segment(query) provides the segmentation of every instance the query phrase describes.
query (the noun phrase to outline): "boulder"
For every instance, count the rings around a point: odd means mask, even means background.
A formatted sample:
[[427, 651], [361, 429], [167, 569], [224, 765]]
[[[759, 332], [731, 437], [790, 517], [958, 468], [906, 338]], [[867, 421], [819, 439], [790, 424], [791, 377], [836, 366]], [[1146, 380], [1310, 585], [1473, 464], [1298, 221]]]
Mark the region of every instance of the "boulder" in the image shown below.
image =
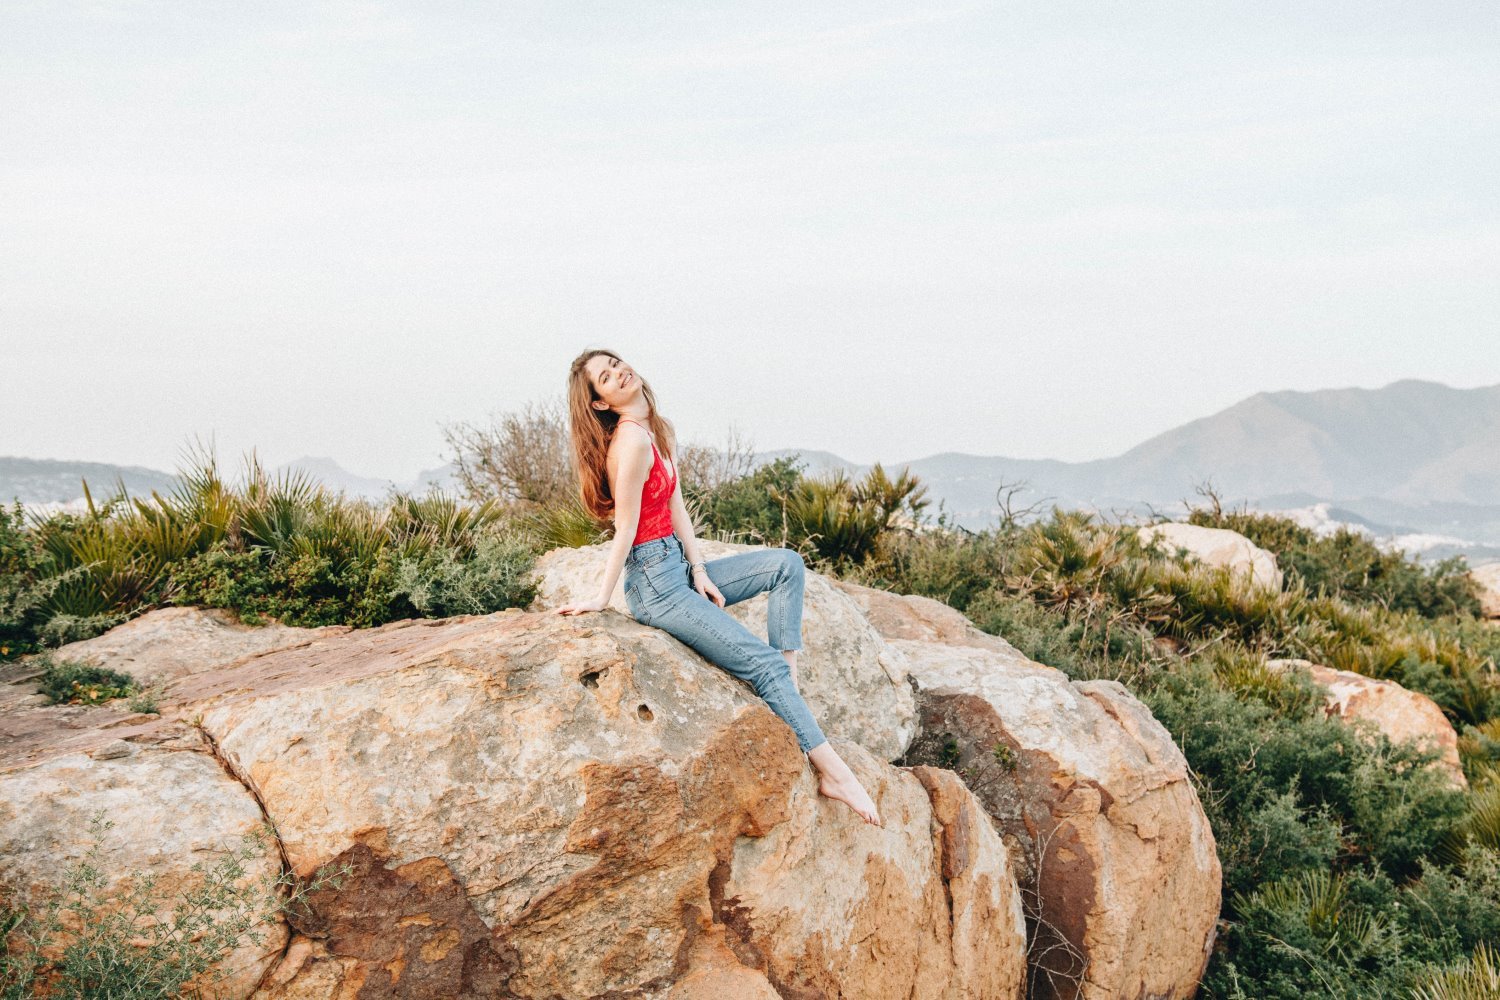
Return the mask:
[[1231, 574], [1244, 577], [1257, 586], [1279, 591], [1283, 584], [1283, 576], [1272, 553], [1255, 545], [1244, 536], [1232, 530], [1202, 526], [1179, 522], [1164, 522], [1142, 526], [1138, 530], [1142, 543], [1148, 545], [1157, 540], [1168, 553], [1183, 550], [1203, 564], [1227, 569]]
[[1485, 617], [1495, 619], [1500, 618], [1500, 562], [1493, 562], [1474, 568], [1471, 572], [1479, 587], [1482, 613]]
[[920, 730], [907, 760], [938, 761], [957, 768], [1021, 860], [1022, 887], [1031, 918], [1031, 997], [1190, 997], [1194, 994], [1214, 941], [1221, 899], [1221, 872], [1213, 833], [1191, 782], [1185, 759], [1164, 728], [1118, 682], [1072, 682], [1063, 673], [1030, 660], [1002, 639], [979, 631], [960, 613], [935, 601], [841, 583], [890, 643], [903, 651], [919, 693]]
[[129, 674], [144, 686], [154, 682], [166, 682], [245, 657], [306, 642], [323, 635], [336, 635], [351, 631], [347, 626], [331, 626], [319, 629], [300, 628], [275, 624], [255, 628], [239, 622], [235, 615], [223, 610], [192, 607], [170, 607], [152, 611], [93, 638], [68, 644], [55, 651], [56, 659], [79, 661]]
[[[86, 860], [97, 833], [97, 865], [105, 884], [87, 891], [111, 912], [149, 877], [157, 881], [149, 895], [162, 903], [139, 923], [143, 942], [151, 924], [172, 924], [172, 905], [203, 884], [193, 865], [213, 866], [219, 855], [242, 845], [242, 838], [259, 830], [264, 817], [250, 792], [216, 760], [202, 735], [186, 724], [174, 723], [122, 741], [115, 730], [80, 727], [59, 731], [75, 742], [85, 732], [84, 750], [33, 745], [29, 758], [6, 754], [0, 761], [0, 897], [7, 903], [26, 901], [37, 907], [57, 895], [68, 869]], [[279, 918], [261, 927], [259, 943], [247, 937], [219, 964], [226, 977], [216, 990], [202, 981], [206, 997], [241, 998], [250, 995], [260, 978], [278, 961], [289, 937], [287, 924]], [[235, 884], [247, 892], [279, 875], [281, 863], [273, 836], [265, 836], [259, 856], [244, 862], [246, 875]], [[56, 961], [82, 928], [73, 914], [65, 911], [63, 935], [42, 951], [45, 958]], [[91, 831], [90, 819], [100, 809], [112, 828]], [[218, 910], [218, 920], [233, 914]]]
[[[344, 886], [314, 892], [283, 957], [250, 994], [277, 999], [400, 994], [409, 997], [1021, 997], [1025, 979], [1025, 928], [1013, 857], [973, 795], [948, 772], [892, 766], [855, 743], [834, 738], [837, 748], [875, 798], [884, 828], [869, 826], [844, 804], [818, 795], [815, 774], [790, 729], [744, 686], [664, 633], [609, 611], [582, 618], [529, 612], [396, 624], [301, 642], [172, 680], [161, 697], [160, 719], [121, 715], [106, 708], [94, 729], [79, 721], [64, 739], [75, 752], [67, 758], [36, 736], [1, 775], [4, 801], [23, 803], [37, 792], [14, 776], [78, 755], [86, 745], [108, 752], [120, 740], [142, 745], [182, 727], [181, 718], [197, 718], [207, 747], [184, 746], [175, 755], [225, 782], [275, 823], [289, 868], [303, 877], [328, 864], [348, 864], [354, 874]], [[169, 803], [181, 794], [183, 814], [223, 813], [194, 801], [181, 782], [146, 776]], [[77, 836], [78, 817], [58, 817], [38, 834], [66, 844]], [[143, 797], [130, 768], [116, 767], [114, 789], [122, 797]], [[165, 841], [161, 828], [140, 830], [137, 850], [148, 855]], [[12, 878], [40, 878], [25, 859], [10, 866]]]
[[1392, 681], [1370, 678], [1354, 672], [1334, 669], [1299, 659], [1278, 659], [1266, 663], [1273, 670], [1299, 669], [1307, 672], [1313, 681], [1327, 689], [1325, 715], [1368, 721], [1393, 742], [1415, 741], [1422, 749], [1436, 749], [1442, 754], [1435, 764], [1455, 787], [1467, 789], [1468, 784], [1461, 765], [1456, 731], [1439, 706], [1431, 699]]
[[[905, 753], [916, 730], [916, 707], [902, 658], [890, 648], [856, 605], [825, 576], [809, 571], [805, 575], [802, 651], [797, 655], [799, 690], [825, 733], [851, 739], [884, 760], [893, 760]], [[607, 543], [581, 548], [558, 548], [547, 553], [537, 562], [538, 595], [531, 610], [546, 610], [595, 596], [609, 551]], [[763, 594], [724, 609], [759, 637], [768, 635], [766, 617], [767, 597]], [[700, 549], [706, 561], [762, 547], [700, 539]], [[608, 606], [629, 616], [623, 597], [623, 572]], [[737, 681], [747, 691], [754, 690], [747, 684]]]

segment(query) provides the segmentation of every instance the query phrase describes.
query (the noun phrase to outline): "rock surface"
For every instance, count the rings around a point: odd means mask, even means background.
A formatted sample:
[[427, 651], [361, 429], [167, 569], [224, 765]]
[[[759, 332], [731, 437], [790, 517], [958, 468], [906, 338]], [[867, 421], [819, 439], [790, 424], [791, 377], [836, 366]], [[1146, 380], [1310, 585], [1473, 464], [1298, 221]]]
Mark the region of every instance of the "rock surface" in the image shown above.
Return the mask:
[[343, 634], [351, 630], [344, 625], [316, 629], [299, 628], [275, 624], [255, 628], [239, 622], [235, 616], [223, 610], [192, 607], [172, 607], [153, 611], [123, 624], [99, 636], [63, 646], [55, 651], [56, 659], [81, 661], [127, 673], [143, 685], [173, 680], [271, 650], [307, 642], [319, 636]]
[[1442, 754], [1435, 763], [1457, 788], [1467, 788], [1468, 784], [1461, 765], [1456, 731], [1439, 706], [1431, 699], [1392, 681], [1374, 679], [1354, 672], [1339, 670], [1298, 659], [1268, 660], [1267, 665], [1274, 670], [1300, 669], [1307, 672], [1315, 682], [1328, 689], [1324, 710], [1326, 715], [1367, 720], [1394, 742], [1413, 740], [1424, 749], [1436, 749]]
[[[155, 755], [215, 779], [240, 812], [219, 802], [185, 807], [226, 834], [264, 811], [276, 825], [288, 863], [300, 876], [328, 863], [349, 863], [356, 874], [345, 887], [315, 893], [281, 960], [252, 994], [262, 998], [643, 996], [1020, 997], [1025, 977], [1024, 924], [1012, 857], [972, 794], [949, 772], [894, 767], [846, 739], [833, 742], [876, 800], [886, 826], [870, 827], [843, 804], [818, 796], [815, 778], [791, 731], [751, 691], [665, 634], [606, 611], [582, 620], [545, 613], [510, 612], [318, 636], [294, 646], [179, 675], [162, 696], [162, 719], [93, 709], [50, 742], [38, 733], [2, 758], [0, 801], [23, 803], [37, 795], [49, 768], [76, 767], [75, 786], [98, 784], [149, 809], [148, 785], [171, 803], [200, 794], [139, 764]], [[31, 829], [9, 876], [47, 882], [36, 852], [57, 851], [78, 835], [74, 814]], [[118, 859], [122, 871], [148, 863], [164, 837], [142, 820], [134, 855]], [[213, 746], [157, 751], [195, 715]], [[190, 849], [170, 840], [167, 852], [186, 860]], [[120, 741], [142, 749], [111, 757]]]
[[[826, 577], [809, 571], [805, 578], [803, 621], [803, 649], [798, 656], [799, 689], [826, 735], [849, 738], [884, 760], [894, 760], [907, 751], [916, 729], [916, 707], [902, 658], [891, 650], [858, 607]], [[555, 549], [539, 559], [535, 572], [540, 587], [532, 610], [545, 610], [596, 596], [608, 553], [608, 544], [574, 549]], [[762, 594], [724, 609], [759, 637], [767, 637], [766, 596]], [[700, 539], [700, 548], [705, 562], [760, 548]], [[609, 606], [629, 617], [623, 596], [623, 572]], [[750, 685], [735, 680], [749, 693]]]
[[1500, 562], [1493, 562], [1474, 568], [1471, 573], [1480, 586], [1480, 596], [1483, 614], [1489, 618], [1500, 618]]
[[[143, 875], [156, 878], [155, 894], [170, 902], [201, 883], [190, 867], [199, 861], [208, 867], [258, 829], [264, 817], [250, 793], [214, 758], [202, 736], [189, 725], [156, 725], [153, 732], [125, 742], [104, 731], [93, 739], [93, 752], [54, 753], [28, 765], [11, 758], [0, 765], [0, 896], [41, 904], [64, 879], [64, 871], [84, 860], [91, 843], [90, 816], [99, 809], [114, 827], [99, 832], [97, 863], [106, 880], [97, 895], [118, 900], [139, 886]], [[221, 964], [227, 978], [214, 996], [244, 998], [280, 956], [289, 936], [284, 920], [263, 928], [260, 943], [245, 939]], [[246, 876], [235, 884], [250, 892], [256, 880], [274, 879], [281, 867], [273, 836], [263, 840], [260, 856], [245, 862]], [[171, 925], [171, 906], [165, 905], [140, 924], [143, 935], [150, 921]], [[82, 928], [66, 913], [68, 940]], [[56, 960], [62, 951], [48, 949], [43, 954]]]
[[999, 637], [982, 633], [957, 612], [935, 601], [840, 583], [891, 643], [904, 652], [919, 692], [921, 727], [910, 758], [953, 761], [1022, 861], [1022, 888], [1040, 922], [1031, 935], [1033, 997], [1192, 997], [1212, 946], [1220, 906], [1221, 872], [1212, 831], [1188, 776], [1186, 761], [1163, 727], [1121, 685], [1110, 681], [1072, 682], [1061, 672], [1031, 661]]
[[1279, 591], [1283, 585], [1283, 575], [1277, 564], [1274, 554], [1253, 544], [1249, 539], [1235, 531], [1177, 522], [1165, 522], [1142, 526], [1138, 530], [1143, 544], [1149, 544], [1155, 539], [1168, 552], [1183, 548], [1205, 565], [1222, 567], [1260, 587]]

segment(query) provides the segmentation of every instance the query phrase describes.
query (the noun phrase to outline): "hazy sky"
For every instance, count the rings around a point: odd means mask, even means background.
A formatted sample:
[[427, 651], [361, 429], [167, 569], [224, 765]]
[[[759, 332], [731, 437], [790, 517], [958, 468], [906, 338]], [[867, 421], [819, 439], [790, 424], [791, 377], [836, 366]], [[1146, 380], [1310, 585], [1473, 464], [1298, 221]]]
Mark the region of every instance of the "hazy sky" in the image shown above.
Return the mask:
[[1500, 383], [1500, 6], [1477, 3], [1028, 3], [920, 8], [909, 3], [329, 4], [4, 0], [0, 27], [0, 454], [171, 466], [191, 436], [215, 434], [223, 459], [256, 445], [270, 462], [329, 454], [357, 473], [404, 478], [442, 460], [441, 426], [560, 393], [568, 361], [585, 346], [609, 346], [638, 366], [687, 440], [721, 441], [733, 423], [759, 448], [825, 448], [857, 462], [898, 461], [941, 451], [1080, 460], [1106, 456], [1261, 390], [1381, 385], [1409, 376], [1465, 387]]

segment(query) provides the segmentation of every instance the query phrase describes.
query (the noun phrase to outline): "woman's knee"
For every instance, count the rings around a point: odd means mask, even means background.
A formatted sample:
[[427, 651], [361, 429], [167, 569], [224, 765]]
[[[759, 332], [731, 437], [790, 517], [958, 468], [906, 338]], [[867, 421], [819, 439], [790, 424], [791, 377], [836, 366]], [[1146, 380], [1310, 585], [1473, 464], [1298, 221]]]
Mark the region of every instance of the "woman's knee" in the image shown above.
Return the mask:
[[782, 548], [783, 571], [790, 577], [802, 577], [805, 572], [805, 563], [803, 557], [796, 549]]

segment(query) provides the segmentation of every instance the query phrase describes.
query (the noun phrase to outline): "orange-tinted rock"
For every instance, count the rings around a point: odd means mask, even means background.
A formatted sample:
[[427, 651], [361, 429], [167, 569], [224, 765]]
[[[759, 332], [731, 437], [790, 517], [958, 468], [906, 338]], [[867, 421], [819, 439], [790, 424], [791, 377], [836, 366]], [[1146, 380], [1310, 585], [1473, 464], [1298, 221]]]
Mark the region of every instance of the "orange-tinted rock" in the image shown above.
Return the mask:
[[[847, 997], [1018, 997], [1023, 986], [1024, 928], [1011, 857], [969, 793], [948, 777], [922, 779], [838, 738], [834, 744], [874, 795], [887, 825], [872, 828], [843, 804], [817, 795], [815, 776], [790, 729], [744, 686], [663, 633], [608, 612], [588, 620], [512, 611], [491, 616], [397, 623], [373, 630], [322, 633], [285, 648], [179, 674], [161, 694], [159, 719], [111, 709], [42, 709], [0, 696], [11, 712], [42, 722], [5, 724], [27, 738], [5, 758], [17, 773], [35, 774], [93, 751], [97, 774], [114, 767], [115, 793], [156, 808], [234, 817], [229, 808], [193, 806], [193, 784], [115, 764], [148, 756], [117, 747], [155, 745], [196, 717], [206, 738], [173, 750], [180, 767], [198, 766], [251, 807], [262, 801], [297, 875], [349, 860], [357, 873], [346, 886], [317, 893], [278, 965], [256, 967], [259, 998], [665, 995], [783, 995], [799, 983]], [[161, 817], [135, 825], [141, 853], [171, 844]], [[24, 781], [3, 775], [19, 811], [34, 793]], [[75, 815], [49, 825], [62, 842], [77, 835]], [[18, 851], [17, 872], [45, 871]]]
[[[827, 577], [809, 570], [805, 576], [802, 650], [798, 655], [798, 687], [825, 733], [851, 739], [883, 759], [892, 760], [905, 753], [915, 731], [915, 706], [903, 659], [887, 645], [856, 604]], [[532, 610], [544, 610], [597, 596], [609, 545], [602, 544], [588, 547], [554, 549], [537, 561], [539, 593]], [[767, 597], [763, 594], [724, 609], [757, 636], [767, 637]], [[762, 547], [699, 539], [702, 556], [707, 561]], [[621, 573], [610, 607], [628, 616]]]
[[1325, 715], [1366, 720], [1393, 742], [1413, 741], [1423, 749], [1439, 751], [1440, 756], [1435, 763], [1455, 787], [1468, 788], [1461, 764], [1456, 731], [1439, 706], [1431, 698], [1391, 681], [1371, 678], [1354, 672], [1339, 670], [1297, 659], [1269, 660], [1267, 666], [1274, 670], [1297, 669], [1306, 671], [1315, 682], [1326, 687], [1328, 693], [1324, 707]]
[[1487, 618], [1500, 619], [1500, 562], [1493, 562], [1474, 568], [1471, 572], [1479, 587], [1482, 613]]
[[904, 655], [918, 687], [921, 727], [909, 759], [943, 762], [958, 769], [1023, 862], [1022, 883], [1039, 923], [1032, 938], [1032, 997], [1188, 997], [1194, 995], [1213, 942], [1220, 905], [1221, 873], [1212, 831], [1189, 779], [1186, 761], [1163, 727], [1118, 682], [1071, 682], [1063, 673], [1030, 660], [1001, 639], [978, 631], [959, 613], [925, 598], [905, 597], [851, 584], [841, 584]]
[[[191, 868], [198, 862], [208, 867], [259, 829], [264, 818], [251, 794], [217, 762], [199, 733], [184, 724], [155, 721], [136, 729], [90, 729], [87, 713], [108, 711], [84, 709], [74, 715], [75, 726], [55, 732], [71, 749], [46, 742], [44, 731], [32, 730], [29, 755], [8, 755], [0, 765], [0, 898], [40, 906], [62, 893], [67, 871], [83, 861], [96, 840], [89, 821], [97, 810], [114, 826], [98, 833], [96, 862], [105, 884], [87, 891], [102, 913], [119, 912], [148, 876], [156, 881], [148, 896], [153, 905], [141, 915], [141, 934], [126, 946], [146, 947], [148, 925], [172, 923], [172, 909], [205, 883]], [[233, 1000], [249, 996], [261, 976], [277, 961], [289, 935], [284, 920], [261, 926], [260, 941], [243, 938], [220, 965], [226, 977], [215, 989], [202, 979], [205, 996]], [[242, 862], [246, 871], [236, 887], [252, 897], [276, 878], [281, 866], [273, 836], [264, 838], [258, 855]], [[66, 910], [64, 931], [42, 954], [54, 962], [83, 927]], [[11, 709], [44, 719], [58, 717], [44, 709]], [[217, 920], [230, 919], [232, 911], [216, 911]]]
[[102, 635], [63, 646], [54, 652], [59, 661], [79, 661], [129, 674], [144, 685], [153, 681], [167, 682], [205, 670], [223, 666], [242, 658], [310, 641], [318, 636], [337, 635], [351, 631], [343, 625], [317, 629], [299, 628], [277, 624], [255, 627], [244, 625], [228, 611], [193, 607], [171, 607], [154, 610], [119, 626]]

